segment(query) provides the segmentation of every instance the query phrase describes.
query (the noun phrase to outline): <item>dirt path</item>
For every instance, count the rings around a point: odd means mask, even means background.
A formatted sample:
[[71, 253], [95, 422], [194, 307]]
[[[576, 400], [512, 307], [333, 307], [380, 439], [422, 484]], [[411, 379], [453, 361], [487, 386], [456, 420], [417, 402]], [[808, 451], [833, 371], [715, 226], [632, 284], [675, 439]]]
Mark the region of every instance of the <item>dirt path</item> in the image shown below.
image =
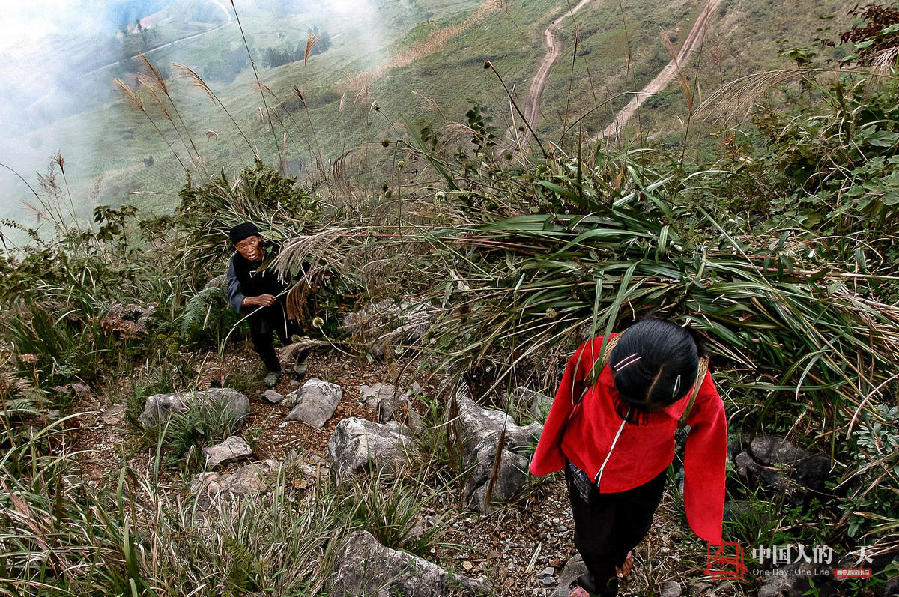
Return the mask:
[[[221, 29], [231, 24], [233, 20], [231, 13], [223, 2], [219, 0], [209, 0], [223, 11], [227, 18], [226, 22], [216, 27], [165, 43], [147, 50], [142, 54], [150, 55], [161, 50], [189, 41], [208, 35]], [[122, 63], [122, 59], [99, 67], [83, 75], [88, 76], [114, 67]], [[130, 61], [137, 58], [141, 54], [136, 54], [125, 60]]]
[[227, 21], [230, 24], [233, 20], [233, 16], [231, 11], [227, 6], [223, 0], [210, 0], [215, 4], [222, 10], [226, 17]]
[[539, 120], [539, 109], [547, 78], [553, 66], [561, 54], [562, 47], [557, 38], [557, 34], [565, 19], [575, 14], [592, 0], [581, 0], [578, 4], [552, 22], [544, 31], [544, 42], [547, 52], [539, 66], [530, 87], [525, 103], [524, 116], [535, 130]]
[[651, 96], [667, 87], [676, 76], [680, 66], [686, 64], [693, 52], [702, 41], [707, 23], [711, 15], [720, 5], [721, 0], [708, 0], [687, 36], [681, 49], [675, 59], [669, 62], [657, 76], [639, 92], [637, 92], [627, 105], [617, 114], [613, 122], [607, 126], [601, 134], [599, 138], [617, 137], [640, 106]]

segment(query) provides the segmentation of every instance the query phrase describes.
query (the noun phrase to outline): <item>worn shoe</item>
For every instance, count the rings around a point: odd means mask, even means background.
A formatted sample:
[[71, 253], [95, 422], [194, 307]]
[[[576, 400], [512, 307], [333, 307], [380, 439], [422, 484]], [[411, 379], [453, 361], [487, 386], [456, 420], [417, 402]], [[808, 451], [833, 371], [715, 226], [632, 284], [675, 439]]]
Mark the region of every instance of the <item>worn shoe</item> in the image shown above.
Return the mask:
[[624, 562], [620, 567], [616, 567], [616, 570], [618, 578], [624, 578], [628, 576], [632, 569], [634, 565], [634, 558], [633, 551], [629, 551]]
[[264, 381], [266, 387], [270, 388], [274, 388], [277, 384], [279, 380], [280, 376], [280, 372], [270, 372], [265, 376]]

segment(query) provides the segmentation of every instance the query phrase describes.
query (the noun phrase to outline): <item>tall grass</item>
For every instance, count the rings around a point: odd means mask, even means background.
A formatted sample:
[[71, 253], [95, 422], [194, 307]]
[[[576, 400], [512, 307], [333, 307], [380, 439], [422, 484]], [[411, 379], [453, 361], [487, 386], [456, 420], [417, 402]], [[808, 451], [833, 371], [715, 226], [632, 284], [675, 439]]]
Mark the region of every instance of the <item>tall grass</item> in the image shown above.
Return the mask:
[[[168, 491], [157, 475], [162, 452], [158, 451], [149, 471], [122, 469], [113, 488], [99, 489], [86, 485], [75, 472], [75, 454], [45, 454], [28, 475], [10, 475], [6, 467], [9, 455], [0, 460], [3, 492], [0, 497], [0, 595], [205, 595], [240, 594], [250, 591], [272, 594], [323, 595], [343, 538], [356, 529], [369, 530], [389, 547], [424, 552], [435, 538], [438, 526], [415, 531], [428, 497], [423, 491], [395, 482], [375, 481], [337, 486], [327, 479], [307, 480], [305, 492], [293, 489], [302, 473], [289, 461], [283, 465], [261, 494], [216, 501], [196, 494], [186, 498]], [[16, 450], [25, 453], [40, 449], [37, 440]], [[59, 436], [59, 427], [44, 428], [39, 435]]]

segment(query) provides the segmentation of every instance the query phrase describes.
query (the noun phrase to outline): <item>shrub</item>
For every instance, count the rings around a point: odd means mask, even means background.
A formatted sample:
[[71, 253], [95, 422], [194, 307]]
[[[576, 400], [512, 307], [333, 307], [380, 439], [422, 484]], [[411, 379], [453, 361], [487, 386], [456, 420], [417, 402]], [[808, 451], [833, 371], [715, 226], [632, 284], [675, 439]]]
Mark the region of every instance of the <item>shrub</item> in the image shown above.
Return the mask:
[[185, 465], [202, 464], [202, 449], [224, 440], [237, 430], [242, 420], [229, 407], [227, 400], [197, 400], [190, 402], [186, 410], [172, 415], [168, 422], [154, 428], [158, 434], [155, 440], [167, 446], [167, 459], [171, 464], [186, 457]]

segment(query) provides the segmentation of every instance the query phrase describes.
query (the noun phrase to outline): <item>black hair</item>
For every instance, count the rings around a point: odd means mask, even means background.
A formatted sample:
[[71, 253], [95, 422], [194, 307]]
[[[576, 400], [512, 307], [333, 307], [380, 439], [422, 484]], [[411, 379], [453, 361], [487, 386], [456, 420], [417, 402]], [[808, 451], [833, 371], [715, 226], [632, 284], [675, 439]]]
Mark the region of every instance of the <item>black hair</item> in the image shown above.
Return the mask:
[[706, 354], [698, 335], [692, 330], [658, 319], [648, 319], [635, 324], [623, 332], [609, 359], [618, 396], [615, 407], [619, 415], [633, 423], [645, 422], [645, 414], [669, 405], [684, 397], [694, 385], [699, 361]]

